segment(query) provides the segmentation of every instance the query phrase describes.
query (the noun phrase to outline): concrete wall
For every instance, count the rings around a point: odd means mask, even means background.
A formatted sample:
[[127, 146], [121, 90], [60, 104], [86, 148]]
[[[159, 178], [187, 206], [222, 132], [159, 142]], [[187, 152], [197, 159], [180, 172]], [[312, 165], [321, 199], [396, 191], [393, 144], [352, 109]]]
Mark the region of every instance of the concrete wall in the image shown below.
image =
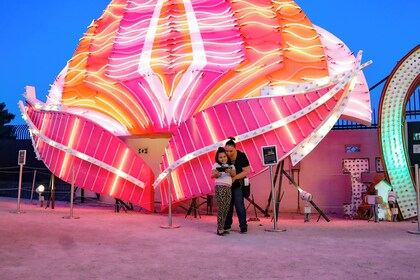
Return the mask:
[[[158, 138], [142, 137], [135, 137], [131, 136], [122, 138], [121, 138], [128, 146], [139, 153], [144, 161], [146, 162], [153, 171], [155, 175], [155, 179], [160, 173], [160, 165], [162, 161], [162, 156], [165, 149], [171, 137]], [[155, 190], [155, 202], [160, 202], [161, 198], [160, 190], [159, 188]], [[154, 207], [160, 208], [158, 203]]]
[[[306, 191], [313, 195], [313, 200], [320, 209], [326, 213], [334, 213], [343, 214], [343, 203], [351, 203], [351, 185], [350, 174], [344, 174], [342, 168], [342, 160], [348, 158], [369, 158], [370, 173], [362, 175], [362, 181], [368, 184], [383, 177], [383, 173], [376, 173], [375, 158], [379, 157], [379, 149], [377, 131], [376, 129], [367, 129], [365, 130], [337, 130], [331, 131], [321, 143], [307, 156], [300, 162], [299, 176], [297, 171], [293, 171], [293, 176], [296, 182]], [[280, 211], [285, 212], [298, 212], [298, 204], [302, 214], [305, 204], [301, 199], [298, 203], [298, 193], [294, 185], [290, 184], [286, 177], [283, 177], [282, 192], [284, 192], [283, 198], [281, 202]], [[252, 187], [256, 202], [265, 206], [270, 192], [270, 179], [269, 170], [252, 179]], [[360, 152], [345, 153], [345, 144], [360, 145]], [[285, 168], [287, 172], [292, 173], [290, 165], [286, 160]], [[312, 208], [312, 214], [316, 210]]]

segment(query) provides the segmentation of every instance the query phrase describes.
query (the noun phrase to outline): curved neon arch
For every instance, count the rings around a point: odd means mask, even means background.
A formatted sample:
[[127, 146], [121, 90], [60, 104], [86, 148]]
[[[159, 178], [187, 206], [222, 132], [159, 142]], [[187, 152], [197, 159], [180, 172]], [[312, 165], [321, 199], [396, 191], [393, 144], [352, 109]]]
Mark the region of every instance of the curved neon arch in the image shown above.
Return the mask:
[[394, 68], [385, 85], [380, 99], [379, 116], [379, 131], [380, 150], [387, 179], [398, 194], [398, 204], [402, 215], [404, 219], [416, 216], [417, 212], [416, 193], [413, 178], [410, 169], [410, 165], [407, 147], [406, 147], [404, 127], [406, 105], [415, 89], [420, 85], [420, 44], [405, 56]]

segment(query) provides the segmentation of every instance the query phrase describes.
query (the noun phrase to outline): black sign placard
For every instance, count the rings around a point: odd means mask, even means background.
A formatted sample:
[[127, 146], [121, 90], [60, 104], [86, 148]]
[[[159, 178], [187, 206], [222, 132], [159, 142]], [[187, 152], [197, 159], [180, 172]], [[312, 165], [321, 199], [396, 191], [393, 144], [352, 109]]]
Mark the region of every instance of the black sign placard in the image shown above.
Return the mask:
[[18, 159], [18, 164], [21, 165], [25, 165], [26, 163], [26, 150], [19, 150]]
[[278, 163], [277, 154], [277, 149], [275, 145], [271, 146], [263, 146], [262, 149], [262, 155], [263, 165], [266, 166], [271, 165], [275, 165]]

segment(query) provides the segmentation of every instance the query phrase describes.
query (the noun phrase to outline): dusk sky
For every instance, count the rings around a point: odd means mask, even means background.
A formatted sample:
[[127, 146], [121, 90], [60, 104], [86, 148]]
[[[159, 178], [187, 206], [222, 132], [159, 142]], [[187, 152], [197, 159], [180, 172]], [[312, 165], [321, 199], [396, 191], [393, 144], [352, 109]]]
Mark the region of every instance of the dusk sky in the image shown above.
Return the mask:
[[[107, 0], [79, 0], [63, 1], [43, 0], [39, 1], [27, 0], [0, 1], [0, 21], [2, 28], [2, 42], [0, 46], [1, 81], [0, 86], [0, 102], [5, 102], [8, 110], [16, 116], [12, 124], [23, 124], [17, 104], [18, 100], [23, 100], [24, 87], [28, 85], [35, 86], [38, 99], [45, 101], [51, 84], [73, 54], [88, 25], [95, 19], [99, 18], [105, 8], [111, 2]], [[404, 0], [398, 1], [382, 0], [329, 1], [325, 0], [296, 0], [312, 22], [333, 34], [343, 41], [350, 49], [356, 53], [360, 50], [364, 51], [362, 63], [372, 59], [373, 64], [364, 70], [369, 88], [390, 74], [398, 61], [420, 43], [419, 13], [420, 1], [416, 0]], [[380, 96], [383, 84], [371, 92], [372, 106], [377, 111]]]

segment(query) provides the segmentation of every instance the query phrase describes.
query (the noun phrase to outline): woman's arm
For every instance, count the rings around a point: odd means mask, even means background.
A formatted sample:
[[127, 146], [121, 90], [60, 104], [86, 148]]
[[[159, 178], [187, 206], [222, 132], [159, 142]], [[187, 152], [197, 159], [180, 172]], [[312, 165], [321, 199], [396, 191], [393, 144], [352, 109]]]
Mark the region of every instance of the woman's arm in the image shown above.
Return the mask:
[[244, 178], [250, 173], [250, 166], [246, 166], [248, 167], [243, 167], [242, 170], [243, 171], [238, 174], [235, 174], [237, 175], [233, 177], [233, 180], [236, 180]]
[[227, 170], [226, 168], [226, 173], [229, 173], [231, 177], [235, 177], [236, 175], [236, 170], [234, 169], [228, 168]]

